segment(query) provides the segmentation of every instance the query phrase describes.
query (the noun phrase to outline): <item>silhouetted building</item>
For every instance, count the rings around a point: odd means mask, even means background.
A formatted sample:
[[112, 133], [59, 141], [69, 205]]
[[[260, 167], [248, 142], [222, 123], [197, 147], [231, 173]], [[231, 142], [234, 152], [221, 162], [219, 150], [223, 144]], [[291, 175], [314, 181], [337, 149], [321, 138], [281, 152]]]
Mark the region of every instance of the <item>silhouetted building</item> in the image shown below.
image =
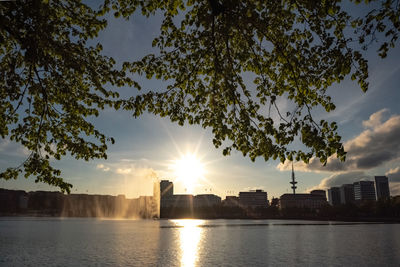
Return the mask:
[[192, 208], [193, 206], [193, 195], [187, 194], [180, 194], [178, 195], [174, 195], [162, 198], [161, 207], [162, 208], [167, 207], [188, 208]]
[[327, 205], [326, 197], [323, 196], [319, 194], [301, 194], [298, 193], [294, 194], [284, 194], [281, 196], [279, 201], [279, 205], [281, 209], [290, 208], [306, 208], [315, 209]]
[[193, 203], [194, 207], [211, 207], [222, 204], [221, 203], [221, 199], [220, 197], [213, 194], [201, 194], [193, 197]]
[[341, 204], [340, 188], [338, 187], [330, 187], [332, 188], [328, 189], [328, 194], [329, 204], [333, 206]]
[[374, 183], [373, 181], [361, 181], [353, 183], [354, 187], [354, 192], [355, 200], [357, 201], [372, 200], [376, 200], [375, 188]]
[[318, 195], [322, 197], [326, 200], [326, 194], [325, 190], [313, 190], [309, 193], [313, 195]]
[[27, 193], [21, 190], [8, 190], [0, 188], [0, 215], [10, 215], [17, 214], [43, 216], [83, 217], [110, 217], [159, 218], [159, 211], [154, 196], [142, 196], [137, 199], [126, 199], [124, 195], [112, 196], [106, 195], [71, 194], [65, 195], [59, 192], [37, 191]]
[[235, 196], [226, 196], [225, 200], [222, 203], [224, 206], [233, 207], [241, 205], [239, 203], [239, 197]]
[[160, 192], [161, 198], [166, 197], [172, 196], [173, 194], [173, 182], [171, 182], [168, 180], [161, 180], [160, 185]]
[[352, 184], [343, 184], [340, 188], [340, 198], [341, 204], [346, 204], [354, 202], [355, 198], [354, 197], [354, 185]]
[[28, 192], [28, 209], [37, 214], [43, 213], [48, 214], [57, 215], [61, 213], [64, 206], [64, 196], [61, 192], [38, 191], [33, 192]]
[[379, 199], [390, 198], [390, 194], [389, 187], [388, 177], [384, 176], [375, 176], [376, 195], [377, 199]]
[[28, 195], [25, 191], [19, 190], [12, 190], [4, 189], [0, 188], [0, 214], [4, 213], [5, 214], [12, 214], [23, 211], [27, 209], [28, 201]]
[[262, 190], [258, 189], [256, 190], [252, 190], [248, 192], [239, 192], [239, 202], [241, 206], [250, 207], [267, 207], [268, 205], [268, 201], [267, 192], [266, 192]]

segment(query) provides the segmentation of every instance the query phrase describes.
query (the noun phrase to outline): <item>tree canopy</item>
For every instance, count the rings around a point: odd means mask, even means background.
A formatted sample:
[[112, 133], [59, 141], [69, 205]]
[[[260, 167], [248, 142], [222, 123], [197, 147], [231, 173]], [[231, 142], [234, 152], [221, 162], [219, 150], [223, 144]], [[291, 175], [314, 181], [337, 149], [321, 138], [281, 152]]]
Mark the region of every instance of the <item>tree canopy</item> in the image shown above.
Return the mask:
[[[78, 159], [106, 158], [107, 143], [115, 141], [97, 130], [86, 118], [99, 115], [99, 110], [107, 106], [117, 109], [121, 107], [137, 116], [149, 112], [183, 124], [199, 124], [205, 128], [211, 128], [214, 135], [213, 142], [216, 147], [223, 146], [225, 155], [235, 148], [251, 158], [302, 160], [306, 162], [315, 155], [324, 164], [332, 154], [344, 161], [346, 155], [335, 123], [323, 120], [316, 122], [312, 115], [312, 109], [320, 106], [328, 112], [334, 110], [335, 106], [328, 93], [328, 88], [348, 76], [357, 81], [363, 91], [368, 90], [368, 63], [363, 52], [377, 42], [379, 46], [377, 53], [382, 57], [386, 57], [388, 50], [396, 44], [400, 27], [400, 7], [398, 1], [352, 1], [348, 3], [333, 0], [319, 1], [244, 1], [234, 0], [182, 1], [178, 0], [162, 1], [157, 0], [139, 1], [106, 0], [96, 9], [77, 0], [61, 1], [33, 1], [0, 2], [0, 132], [3, 139], [8, 138], [23, 145], [32, 153], [20, 166], [9, 168], [0, 174], [1, 179], [17, 178], [20, 173], [36, 176], [36, 182], [44, 182], [69, 192], [72, 185], [62, 179], [59, 171], [51, 166], [50, 158], [60, 159], [68, 153]], [[129, 19], [133, 13], [140, 11], [144, 16], [161, 15], [160, 35], [152, 42], [158, 53], [145, 55], [137, 62], [124, 62], [118, 69], [115, 60], [102, 54], [102, 45], [89, 46], [87, 41], [93, 38], [108, 25], [104, 15], [109, 12]], [[136, 74], [165, 81], [165, 87], [141, 93], [139, 84], [130, 77]], [[122, 99], [116, 90], [118, 86], [130, 86], [136, 89], [130, 98]], [[279, 98], [285, 98], [292, 102], [293, 110], [280, 110]], [[354, 16], [349, 5], [362, 5], [365, 14]], [[298, 138], [307, 149], [293, 149], [289, 146]], [[271, 113], [278, 113], [278, 121], [273, 119]]]

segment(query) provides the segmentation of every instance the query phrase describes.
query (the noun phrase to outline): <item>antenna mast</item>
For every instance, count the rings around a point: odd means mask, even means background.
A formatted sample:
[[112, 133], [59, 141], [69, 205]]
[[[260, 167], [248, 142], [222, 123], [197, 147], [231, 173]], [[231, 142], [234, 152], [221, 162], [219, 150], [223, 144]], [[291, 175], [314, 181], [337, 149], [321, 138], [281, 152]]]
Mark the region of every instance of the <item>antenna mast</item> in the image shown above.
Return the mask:
[[297, 187], [297, 185], [296, 187], [297, 181], [295, 181], [295, 176], [294, 172], [293, 161], [292, 162], [292, 181], [289, 183], [293, 185], [291, 187], [293, 191], [293, 195], [295, 195], [295, 191]]

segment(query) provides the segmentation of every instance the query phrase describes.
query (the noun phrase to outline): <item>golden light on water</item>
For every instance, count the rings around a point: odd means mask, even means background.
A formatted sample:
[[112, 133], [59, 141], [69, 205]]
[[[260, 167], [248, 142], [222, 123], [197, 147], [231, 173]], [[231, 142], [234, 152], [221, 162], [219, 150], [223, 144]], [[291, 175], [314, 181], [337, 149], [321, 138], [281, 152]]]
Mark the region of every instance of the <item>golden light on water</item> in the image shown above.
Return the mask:
[[180, 239], [181, 259], [181, 266], [195, 266], [198, 259], [199, 248], [199, 244], [202, 237], [202, 233], [203, 229], [199, 226], [205, 222], [201, 220], [183, 219], [185, 220], [172, 220], [176, 225], [182, 227], [179, 230]]
[[179, 159], [173, 161], [171, 168], [173, 171], [179, 182], [183, 184], [185, 188], [187, 193], [193, 193], [196, 186], [200, 179], [204, 177], [205, 170], [204, 166], [199, 158], [194, 154], [187, 153], [189, 154], [182, 155]]

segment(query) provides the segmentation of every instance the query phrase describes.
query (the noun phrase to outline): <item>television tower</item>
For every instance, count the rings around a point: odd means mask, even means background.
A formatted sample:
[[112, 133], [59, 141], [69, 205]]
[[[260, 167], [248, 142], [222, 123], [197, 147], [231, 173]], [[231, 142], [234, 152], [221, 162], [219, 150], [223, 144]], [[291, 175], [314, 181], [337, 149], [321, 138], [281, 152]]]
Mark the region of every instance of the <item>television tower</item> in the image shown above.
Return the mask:
[[295, 191], [297, 187], [297, 185], [296, 187], [297, 181], [295, 181], [295, 177], [293, 165], [293, 160], [292, 163], [292, 181], [289, 183], [293, 185], [292, 186], [291, 188], [293, 189], [293, 195], [295, 195]]

